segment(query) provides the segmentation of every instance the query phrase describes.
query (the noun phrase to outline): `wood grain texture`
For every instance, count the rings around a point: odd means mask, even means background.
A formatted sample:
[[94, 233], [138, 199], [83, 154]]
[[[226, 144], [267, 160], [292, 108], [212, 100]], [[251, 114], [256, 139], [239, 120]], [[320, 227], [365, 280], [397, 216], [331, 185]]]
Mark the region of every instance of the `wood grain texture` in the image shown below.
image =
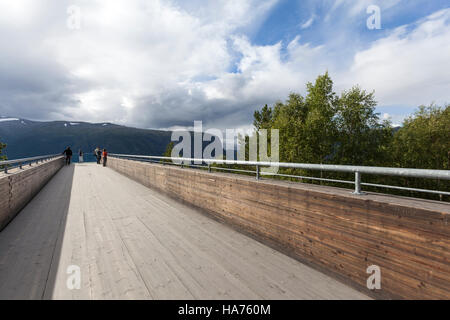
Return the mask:
[[[446, 203], [378, 194], [354, 195], [345, 189], [270, 180], [257, 181], [252, 177], [223, 173], [208, 173], [204, 171], [113, 158], [109, 158], [109, 167], [149, 187], [204, 210], [216, 218], [229, 224], [265, 243], [270, 245], [300, 260], [329, 273], [374, 297], [408, 299], [450, 299], [450, 206]], [[367, 269], [371, 265], [379, 265], [382, 275], [382, 290], [370, 291], [366, 289]]]
[[33, 164], [32, 166], [24, 165], [22, 169], [17, 168], [10, 170], [7, 175], [3, 172], [0, 173], [0, 232], [20, 211], [42, 188], [64, 164], [64, 160], [61, 156], [60, 158], [45, 161], [38, 164]]
[[[245, 235], [201, 213], [196, 209], [181, 203], [107, 168], [93, 164], [84, 163], [62, 168], [9, 225], [0, 234], [0, 299], [369, 299], [366, 295]], [[67, 268], [72, 265], [80, 266], [81, 284], [80, 289], [69, 290], [66, 284], [68, 277]]]

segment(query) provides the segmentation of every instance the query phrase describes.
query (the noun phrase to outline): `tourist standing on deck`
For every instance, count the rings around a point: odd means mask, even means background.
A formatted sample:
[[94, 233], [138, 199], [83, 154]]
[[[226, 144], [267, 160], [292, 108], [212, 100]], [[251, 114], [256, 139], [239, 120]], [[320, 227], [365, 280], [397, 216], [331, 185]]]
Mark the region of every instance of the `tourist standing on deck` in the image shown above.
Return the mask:
[[105, 168], [107, 161], [107, 154], [108, 156], [107, 151], [106, 149], [103, 149], [103, 155], [102, 153], [103, 159], [103, 165]]
[[83, 152], [80, 148], [79, 151], [79, 163], [83, 163], [84, 162], [83, 153]]
[[63, 153], [65, 155], [66, 165], [70, 165], [71, 161], [72, 154], [73, 154], [71, 149], [69, 148], [71, 147], [67, 147], [66, 151], [65, 149]]
[[97, 164], [100, 164], [101, 158], [101, 151], [99, 147], [97, 147], [94, 151], [94, 156], [95, 156], [97, 160]]

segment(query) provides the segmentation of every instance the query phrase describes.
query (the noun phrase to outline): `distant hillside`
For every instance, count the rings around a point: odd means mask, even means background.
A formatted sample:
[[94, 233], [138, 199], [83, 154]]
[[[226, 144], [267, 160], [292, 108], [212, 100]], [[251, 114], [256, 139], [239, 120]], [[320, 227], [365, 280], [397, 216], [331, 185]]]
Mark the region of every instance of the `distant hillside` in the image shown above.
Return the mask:
[[105, 148], [110, 152], [118, 153], [152, 155], [163, 155], [172, 133], [168, 131], [150, 130], [133, 128], [106, 123], [67, 122], [63, 121], [41, 122], [22, 119], [0, 117], [0, 140], [8, 145], [3, 152], [11, 159], [49, 154], [60, 153], [69, 145], [75, 153], [81, 148], [88, 155], [98, 146]]

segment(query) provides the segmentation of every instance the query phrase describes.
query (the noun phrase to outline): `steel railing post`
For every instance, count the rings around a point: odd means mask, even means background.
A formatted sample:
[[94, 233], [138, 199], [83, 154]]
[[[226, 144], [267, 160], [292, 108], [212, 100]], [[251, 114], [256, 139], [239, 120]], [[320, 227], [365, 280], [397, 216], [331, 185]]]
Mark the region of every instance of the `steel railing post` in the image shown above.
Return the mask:
[[212, 164], [208, 163], [208, 172], [211, 173], [211, 165]]
[[260, 169], [258, 164], [256, 167], [256, 180], [259, 180], [260, 178]]
[[356, 171], [355, 174], [355, 187], [354, 194], [359, 195], [361, 195], [362, 194], [361, 189], [361, 176], [360, 172]]

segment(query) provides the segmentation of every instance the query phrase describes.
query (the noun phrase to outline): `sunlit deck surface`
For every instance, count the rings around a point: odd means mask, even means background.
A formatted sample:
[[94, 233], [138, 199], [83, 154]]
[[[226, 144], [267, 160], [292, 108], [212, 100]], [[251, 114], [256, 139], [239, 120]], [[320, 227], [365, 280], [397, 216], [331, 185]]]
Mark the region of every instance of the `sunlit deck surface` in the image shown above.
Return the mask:
[[[125, 177], [108, 168], [86, 163], [64, 167], [0, 234], [0, 299], [368, 299], [365, 295], [247, 236], [242, 234], [190, 207], [182, 204]], [[66, 283], [69, 276], [67, 269], [71, 264], [81, 268], [81, 289], [69, 290]]]

